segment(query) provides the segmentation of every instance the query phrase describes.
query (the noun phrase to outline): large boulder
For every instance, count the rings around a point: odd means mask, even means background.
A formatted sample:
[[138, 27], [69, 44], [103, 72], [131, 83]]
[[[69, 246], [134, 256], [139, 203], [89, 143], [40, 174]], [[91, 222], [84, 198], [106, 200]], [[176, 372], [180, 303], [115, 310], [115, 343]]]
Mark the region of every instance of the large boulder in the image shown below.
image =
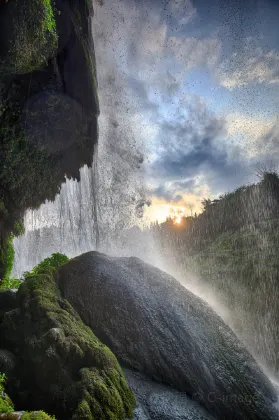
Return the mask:
[[279, 415], [274, 405], [277, 398], [275, 390], [256, 362], [231, 330], [215, 312], [202, 300], [190, 292], [171, 276], [137, 258], [114, 258], [95, 252], [90, 252], [73, 259], [59, 270], [59, 286], [63, 295], [73, 306], [93, 331], [116, 355], [124, 365], [145, 373], [158, 381], [166, 383], [198, 399], [203, 406], [218, 419], [258, 420], [278, 419]]
[[127, 380], [137, 399], [137, 407], [136, 405], [134, 420], [213, 420], [214, 418], [199, 405], [198, 396], [191, 398], [183, 393], [176, 390], [166, 385], [156, 383], [149, 378], [142, 374], [128, 369], [123, 369]]
[[94, 419], [103, 420], [125, 420], [133, 416], [134, 396], [127, 383], [124, 375], [115, 357], [109, 349], [99, 341], [89, 328], [85, 325], [71, 305], [62, 297], [54, 281], [52, 273], [45, 268], [39, 272], [31, 273], [20, 287], [16, 297], [16, 307], [5, 313], [0, 324], [0, 341], [3, 348], [2, 353], [3, 365], [7, 366], [7, 356], [14, 365], [5, 369], [8, 377], [7, 392], [16, 406], [24, 410], [38, 410], [42, 409], [57, 416], [60, 420], [90, 420]]

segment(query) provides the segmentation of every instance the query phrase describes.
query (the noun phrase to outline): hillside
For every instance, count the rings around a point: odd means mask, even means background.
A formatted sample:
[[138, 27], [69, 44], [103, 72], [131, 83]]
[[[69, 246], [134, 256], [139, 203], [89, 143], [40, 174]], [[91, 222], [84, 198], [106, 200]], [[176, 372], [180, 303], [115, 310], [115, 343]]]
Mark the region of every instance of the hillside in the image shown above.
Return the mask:
[[218, 301], [229, 310], [229, 321], [231, 326], [252, 352], [260, 361], [274, 372], [278, 372], [279, 366], [278, 350], [279, 346], [279, 329], [278, 325], [279, 301], [279, 206], [278, 200], [279, 190], [278, 176], [274, 173], [264, 173], [259, 183], [247, 187], [243, 187], [214, 201], [204, 200], [204, 213], [193, 218], [185, 218], [181, 227], [173, 224], [169, 219], [165, 224], [153, 226], [153, 231], [156, 236], [158, 245], [165, 259], [168, 259], [170, 265], [177, 265], [182, 276], [188, 277], [190, 273], [198, 283], [209, 288]]

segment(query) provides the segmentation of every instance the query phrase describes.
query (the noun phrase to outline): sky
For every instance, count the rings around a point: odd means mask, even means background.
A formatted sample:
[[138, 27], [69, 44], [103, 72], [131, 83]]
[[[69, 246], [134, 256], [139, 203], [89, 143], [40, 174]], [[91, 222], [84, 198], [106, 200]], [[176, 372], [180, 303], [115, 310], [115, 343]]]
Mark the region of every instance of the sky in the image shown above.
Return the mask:
[[201, 211], [201, 201], [205, 198], [215, 198], [240, 186], [256, 181], [256, 175], [259, 169], [277, 169], [279, 156], [278, 127], [279, 93], [279, 29], [278, 24], [279, 2], [268, 0], [202, 0], [95, 0], [93, 26], [101, 110], [100, 121], [100, 153], [101, 177], [104, 187], [116, 199], [127, 201], [127, 213], [131, 205], [135, 206], [137, 214], [145, 219], [163, 221], [167, 215], [190, 214]]

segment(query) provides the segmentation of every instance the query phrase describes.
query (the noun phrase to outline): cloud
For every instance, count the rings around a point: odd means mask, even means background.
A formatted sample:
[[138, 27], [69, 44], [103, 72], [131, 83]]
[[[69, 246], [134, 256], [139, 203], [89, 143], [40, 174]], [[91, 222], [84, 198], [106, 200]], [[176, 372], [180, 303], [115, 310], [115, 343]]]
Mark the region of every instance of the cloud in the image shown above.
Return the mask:
[[242, 156], [246, 157], [247, 166], [250, 166], [251, 172], [255, 173], [258, 168], [263, 165], [268, 168], [276, 167], [279, 157], [279, 121], [278, 117], [270, 118], [265, 118], [262, 116], [249, 116], [236, 113], [232, 113], [227, 116], [226, 121], [226, 126], [230, 140], [234, 139], [234, 142], [241, 151]]
[[175, 116], [174, 120], [166, 118], [161, 119], [157, 136], [159, 144], [157, 156], [151, 163], [149, 170], [149, 179], [153, 179], [153, 187], [149, 189], [149, 194], [165, 202], [187, 204], [185, 196], [191, 194], [197, 197], [217, 196], [222, 193], [232, 190], [241, 184], [250, 182], [255, 173], [258, 166], [258, 156], [247, 156], [247, 150], [231, 140], [232, 133], [238, 132], [237, 128], [252, 132], [252, 128], [247, 128], [242, 117], [243, 125], [238, 121], [239, 127], [233, 127], [233, 115], [231, 115], [230, 126], [225, 118], [217, 116], [211, 111], [200, 97], [188, 95], [183, 108], [177, 107], [174, 112]]
[[238, 51], [233, 53], [230, 57], [221, 63], [219, 73], [219, 81], [221, 85], [230, 90], [247, 86], [253, 84], [262, 84], [271, 85], [279, 83], [279, 52], [273, 49], [268, 51], [260, 47], [255, 47], [256, 40], [250, 38], [246, 40], [243, 48]]
[[184, 25], [189, 23], [196, 15], [197, 11], [190, 0], [170, 0], [168, 3], [170, 13], [172, 14], [172, 18], [176, 19], [179, 24], [180, 25]]
[[222, 166], [226, 166], [227, 155], [226, 151], [218, 140], [220, 136], [226, 136], [225, 125], [225, 120], [217, 117], [209, 111], [205, 104], [200, 97], [189, 97], [187, 107], [182, 108], [178, 107], [175, 113], [177, 117], [172, 121], [164, 120], [160, 122], [160, 131], [159, 136], [161, 147], [160, 154], [153, 164], [152, 173], [154, 177], [166, 177], [174, 181], [182, 177], [189, 177], [193, 173], [198, 173], [202, 166], [208, 166], [213, 167]]
[[173, 201], [178, 202], [183, 200], [182, 194], [193, 191], [196, 183], [195, 179], [187, 179], [187, 180], [172, 182], [168, 182], [162, 183], [155, 187], [150, 189], [150, 194], [160, 199], [163, 199], [168, 202]]
[[273, 129], [276, 124], [276, 118], [270, 119], [264, 118], [263, 116], [251, 115], [249, 116], [238, 113], [229, 113], [226, 118], [226, 126], [229, 138], [232, 140], [232, 137], [237, 145], [241, 148], [243, 153], [250, 157], [258, 157], [263, 154], [266, 146], [266, 137]]
[[216, 67], [218, 63], [221, 50], [221, 41], [216, 38], [209, 38], [199, 39], [192, 37], [180, 37], [174, 36], [168, 38], [166, 45], [168, 51], [172, 54], [175, 59], [183, 65], [184, 70], [188, 71], [196, 67], [203, 66], [212, 69]]
[[279, 155], [279, 141], [278, 143], [279, 135], [279, 121], [277, 118], [277, 120], [267, 133], [260, 139], [263, 155], [263, 160], [262, 158], [263, 164], [264, 164], [268, 167], [270, 167], [275, 166], [277, 170], [279, 169], [278, 165]]

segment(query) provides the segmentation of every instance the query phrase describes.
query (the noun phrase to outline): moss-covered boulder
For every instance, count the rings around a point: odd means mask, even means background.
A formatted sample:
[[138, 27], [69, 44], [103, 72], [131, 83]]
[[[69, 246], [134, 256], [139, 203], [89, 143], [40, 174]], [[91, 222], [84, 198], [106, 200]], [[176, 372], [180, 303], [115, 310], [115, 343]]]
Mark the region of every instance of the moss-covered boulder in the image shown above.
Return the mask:
[[100, 342], [88, 327], [84, 325], [79, 316], [69, 303], [61, 297], [59, 290], [54, 280], [52, 270], [45, 265], [29, 274], [17, 293], [17, 308], [5, 313], [0, 329], [2, 342], [5, 348], [13, 351], [17, 361], [15, 375], [8, 380], [8, 390], [16, 406], [26, 410], [37, 410], [42, 409], [57, 416], [59, 419], [118, 420], [129, 418], [133, 416], [134, 397], [115, 357], [107, 347]]

